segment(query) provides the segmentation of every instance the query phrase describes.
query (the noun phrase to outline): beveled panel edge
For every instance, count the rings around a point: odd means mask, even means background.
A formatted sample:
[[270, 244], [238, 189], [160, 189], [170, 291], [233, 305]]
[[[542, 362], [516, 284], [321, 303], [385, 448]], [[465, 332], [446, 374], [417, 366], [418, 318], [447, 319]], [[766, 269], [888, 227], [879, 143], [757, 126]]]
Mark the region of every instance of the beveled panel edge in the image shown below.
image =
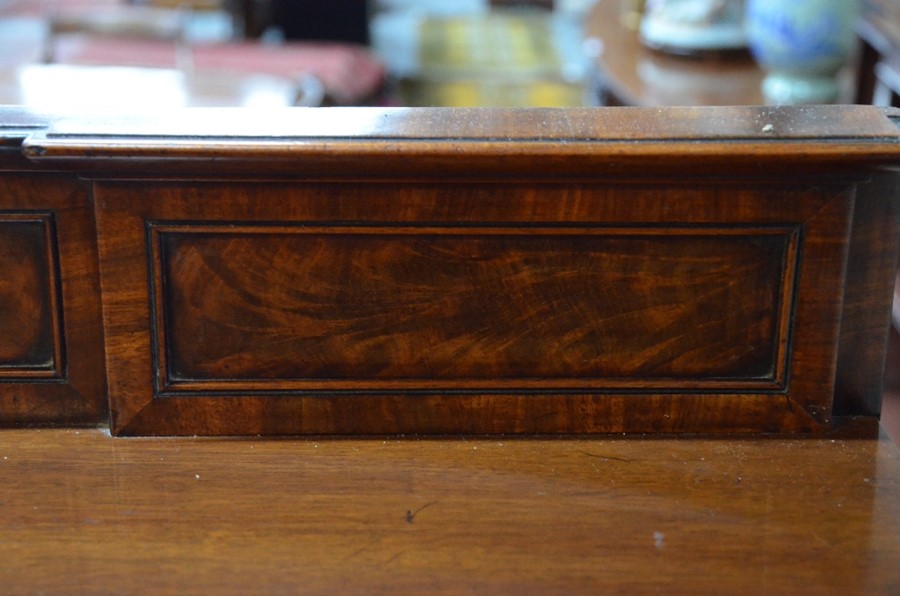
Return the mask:
[[[854, 415], [878, 416], [881, 412], [888, 339], [891, 328], [891, 305], [894, 298], [898, 251], [898, 215], [900, 211], [900, 171], [878, 173], [868, 182], [857, 185], [846, 280], [840, 342], [837, 361], [834, 414], [843, 416]], [[900, 126], [900, 108], [893, 108], [898, 119], [896, 123]]]
[[800, 264], [801, 271], [797, 278], [797, 304], [794, 316], [794, 331], [791, 338], [793, 354], [802, 353], [803, 357], [797, 358], [791, 370], [791, 380], [793, 403], [819, 422], [827, 426], [836, 423], [831, 419], [834, 402], [840, 337], [846, 313], [845, 295], [850, 239], [853, 232], [853, 216], [856, 199], [856, 184], [849, 184], [841, 188], [832, 189], [829, 200], [802, 225], [803, 254]]
[[[153, 370], [153, 398], [216, 397], [314, 397], [380, 395], [432, 395], [479, 396], [490, 395], [605, 394], [634, 395], [649, 394], [694, 395], [759, 393], [782, 397], [789, 393], [790, 353], [793, 314], [795, 310], [798, 262], [801, 257], [802, 225], [731, 225], [711, 224], [639, 226], [596, 225], [506, 224], [496, 225], [474, 224], [396, 223], [324, 224], [320, 222], [180, 222], [147, 220], [145, 224], [149, 280], [151, 329], [150, 333]], [[160, 237], [168, 233], [203, 234], [352, 234], [418, 235], [438, 233], [452, 235], [518, 235], [537, 232], [550, 235], [681, 236], [743, 236], [766, 235], [786, 237], [785, 251], [777, 316], [772, 376], [767, 378], [745, 377], [711, 377], [698, 379], [596, 378], [530, 379], [526, 378], [432, 380], [428, 379], [270, 379], [214, 380], [175, 379], [168, 371], [167, 326], [163, 309], [165, 285]]]
[[374, 436], [395, 435], [423, 436], [456, 435], [593, 435], [614, 433], [731, 434], [789, 433], [816, 434], [830, 431], [830, 427], [786, 399], [756, 393], [732, 394], [558, 394], [405, 395], [393, 393], [362, 396], [334, 395], [325, 400], [315, 395], [302, 395], [289, 398], [258, 396], [201, 396], [155, 399], [110, 429], [115, 436], [310, 436]]
[[181, 380], [166, 380], [154, 393], [154, 398], [175, 398], [195, 396], [245, 396], [280, 397], [303, 396], [325, 397], [333, 396], [398, 395], [420, 396], [425, 395], [531, 395], [552, 394], [557, 395], [598, 394], [640, 395], [649, 393], [668, 394], [693, 394], [697, 395], [755, 393], [784, 396], [786, 387], [777, 380], [744, 378], [705, 378], [698, 380], [619, 378], [517, 379], [513, 378], [468, 380], [460, 379], [433, 381], [425, 378], [381, 380], [375, 379], [333, 380], [329, 379], [241, 380], [218, 379], [211, 381]]
[[47, 299], [49, 313], [51, 318], [50, 324], [53, 358], [48, 364], [14, 364], [8, 365], [0, 364], [0, 384], [34, 381], [63, 382], [68, 381], [65, 351], [63, 312], [63, 302], [61, 292], [58, 246], [54, 212], [46, 210], [0, 210], [0, 221], [5, 223], [22, 222], [39, 223], [43, 227], [45, 255], [48, 275], [47, 283], [48, 293]]

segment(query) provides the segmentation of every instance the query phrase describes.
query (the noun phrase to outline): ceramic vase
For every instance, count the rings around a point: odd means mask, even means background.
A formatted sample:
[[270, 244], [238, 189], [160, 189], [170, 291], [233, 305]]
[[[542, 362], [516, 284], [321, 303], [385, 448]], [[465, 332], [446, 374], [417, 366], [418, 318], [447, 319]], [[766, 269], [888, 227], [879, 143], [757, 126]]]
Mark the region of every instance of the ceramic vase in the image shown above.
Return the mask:
[[838, 74], [846, 62], [855, 42], [854, 27], [859, 8], [859, 0], [747, 0], [746, 25], [749, 44], [755, 59], [767, 72], [763, 85], [764, 94], [769, 103], [784, 104], [832, 103], [838, 100], [840, 92]]

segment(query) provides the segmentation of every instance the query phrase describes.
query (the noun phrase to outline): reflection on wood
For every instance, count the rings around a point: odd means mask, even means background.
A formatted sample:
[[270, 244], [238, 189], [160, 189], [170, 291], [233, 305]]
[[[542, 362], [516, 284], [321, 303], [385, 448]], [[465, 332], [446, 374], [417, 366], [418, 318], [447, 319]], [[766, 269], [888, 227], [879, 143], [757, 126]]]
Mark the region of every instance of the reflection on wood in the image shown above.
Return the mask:
[[900, 452], [885, 439], [729, 439], [445, 440], [115, 440], [97, 431], [0, 432], [0, 479], [4, 479], [0, 533], [0, 583], [21, 592], [236, 593], [254, 592], [355, 593], [688, 593], [893, 594], [900, 586]]

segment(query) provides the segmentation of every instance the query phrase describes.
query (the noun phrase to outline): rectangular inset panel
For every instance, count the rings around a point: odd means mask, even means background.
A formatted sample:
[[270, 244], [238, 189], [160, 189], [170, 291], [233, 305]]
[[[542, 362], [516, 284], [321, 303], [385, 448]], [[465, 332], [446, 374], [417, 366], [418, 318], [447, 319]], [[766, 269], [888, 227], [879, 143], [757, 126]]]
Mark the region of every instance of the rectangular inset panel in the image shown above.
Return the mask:
[[657, 228], [366, 226], [217, 226], [151, 225], [158, 391], [197, 391], [562, 390], [775, 391], [783, 389], [798, 239], [794, 228]]
[[63, 377], [61, 318], [58, 292], [55, 238], [51, 216], [46, 214], [0, 213], [0, 310], [0, 379], [45, 378], [59, 378]]
[[86, 183], [74, 176], [43, 171], [32, 173], [0, 172], [0, 426], [26, 424], [95, 424], [104, 420], [107, 404], [95, 228]]

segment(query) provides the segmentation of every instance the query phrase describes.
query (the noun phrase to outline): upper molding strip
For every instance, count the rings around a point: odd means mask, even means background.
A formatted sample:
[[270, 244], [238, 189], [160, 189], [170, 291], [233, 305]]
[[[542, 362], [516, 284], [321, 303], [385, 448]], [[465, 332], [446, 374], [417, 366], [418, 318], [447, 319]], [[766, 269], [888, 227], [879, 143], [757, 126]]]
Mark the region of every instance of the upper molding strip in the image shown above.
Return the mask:
[[595, 108], [591, 109], [293, 108], [266, 112], [226, 108], [205, 108], [153, 113], [114, 112], [49, 115], [32, 113], [20, 108], [0, 108], [0, 132], [11, 126], [19, 136], [24, 127], [35, 127], [21, 145], [21, 152], [31, 161], [58, 168], [118, 175], [134, 171], [154, 175], [154, 166], [160, 175], [222, 173], [223, 163], [235, 174], [376, 176], [405, 175], [443, 176], [448, 174], [528, 176], [530, 172], [561, 176], [629, 175], [645, 172], [651, 163], [657, 173], [683, 175], [689, 162], [691, 174], [765, 174], [769, 168], [784, 171], [802, 165], [828, 166], [836, 175], [900, 163], [900, 131], [891, 120], [894, 112], [869, 106], [760, 107]]

